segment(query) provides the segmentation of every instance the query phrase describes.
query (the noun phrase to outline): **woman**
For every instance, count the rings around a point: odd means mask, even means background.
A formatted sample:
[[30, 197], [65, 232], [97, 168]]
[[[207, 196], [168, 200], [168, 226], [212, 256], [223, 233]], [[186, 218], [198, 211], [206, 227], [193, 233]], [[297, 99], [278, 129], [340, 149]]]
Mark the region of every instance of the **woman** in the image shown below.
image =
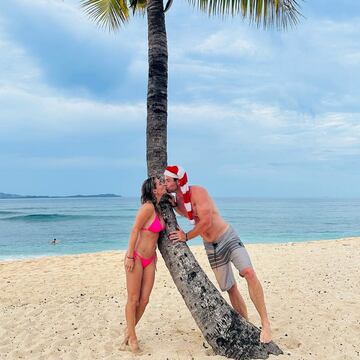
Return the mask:
[[138, 352], [140, 351], [135, 330], [135, 327], [143, 314], [149, 299], [150, 294], [154, 283], [156, 264], [156, 250], [159, 233], [166, 228], [160, 213], [158, 205], [161, 198], [166, 192], [166, 188], [163, 181], [155, 177], [151, 177], [144, 181], [141, 191], [141, 201], [142, 205], [139, 210], [132, 228], [125, 260], [126, 280], [128, 297], [125, 312], [127, 326], [122, 347], [123, 349], [128, 344], [133, 352]]

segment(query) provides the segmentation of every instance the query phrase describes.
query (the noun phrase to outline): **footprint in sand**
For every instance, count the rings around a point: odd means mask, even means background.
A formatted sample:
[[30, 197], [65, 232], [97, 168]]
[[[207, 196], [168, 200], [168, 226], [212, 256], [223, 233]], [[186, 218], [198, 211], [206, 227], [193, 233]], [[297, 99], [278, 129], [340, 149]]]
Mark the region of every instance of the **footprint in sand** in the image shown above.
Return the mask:
[[299, 348], [302, 344], [300, 341], [294, 338], [288, 338], [290, 339], [285, 339], [282, 341], [287, 348], [290, 349], [295, 349]]

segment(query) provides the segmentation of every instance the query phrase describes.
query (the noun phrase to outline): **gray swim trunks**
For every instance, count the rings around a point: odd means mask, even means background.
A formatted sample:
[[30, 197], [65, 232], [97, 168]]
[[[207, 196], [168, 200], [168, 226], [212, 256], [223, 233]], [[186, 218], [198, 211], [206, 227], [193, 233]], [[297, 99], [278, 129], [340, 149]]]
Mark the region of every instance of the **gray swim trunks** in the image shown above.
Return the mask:
[[208, 243], [204, 241], [205, 248], [210, 265], [214, 272], [218, 283], [222, 291], [227, 291], [236, 283], [231, 266], [231, 261], [239, 272], [240, 272], [244, 269], [252, 266], [250, 258], [244, 246], [239, 237], [231, 225], [229, 226], [223, 235], [221, 235], [217, 241], [213, 243]]

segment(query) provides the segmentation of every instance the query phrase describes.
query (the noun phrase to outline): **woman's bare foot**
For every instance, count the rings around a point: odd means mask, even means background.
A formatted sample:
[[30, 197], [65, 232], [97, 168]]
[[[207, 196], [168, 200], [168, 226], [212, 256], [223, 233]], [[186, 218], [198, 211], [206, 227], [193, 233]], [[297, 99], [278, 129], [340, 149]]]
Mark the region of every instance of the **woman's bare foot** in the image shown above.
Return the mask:
[[129, 337], [127, 327], [126, 327], [124, 331], [124, 338], [120, 346], [120, 350], [124, 351], [129, 344]]
[[127, 345], [128, 345], [129, 337], [127, 326], [124, 331], [124, 338], [123, 342]]
[[263, 343], [269, 343], [271, 340], [271, 331], [270, 324], [264, 324], [266, 325], [262, 325], [262, 327], [260, 335], [260, 341]]
[[135, 338], [129, 338], [128, 341], [128, 343], [132, 352], [135, 354], [139, 354], [141, 351], [138, 344], [138, 340]]

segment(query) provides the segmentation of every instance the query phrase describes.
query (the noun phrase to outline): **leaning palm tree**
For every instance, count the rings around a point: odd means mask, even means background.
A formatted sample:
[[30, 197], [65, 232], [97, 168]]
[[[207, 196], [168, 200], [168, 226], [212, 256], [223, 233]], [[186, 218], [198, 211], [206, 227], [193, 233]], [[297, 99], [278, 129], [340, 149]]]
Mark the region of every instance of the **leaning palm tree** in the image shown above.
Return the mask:
[[[244, 359], [267, 358], [269, 354], [279, 354], [283, 352], [272, 342], [268, 344], [261, 344], [259, 338], [260, 330], [237, 314], [227, 303], [199, 266], [188, 246], [183, 243], [171, 244], [164, 235], [159, 238], [159, 248], [171, 275], [188, 308], [207, 341], [211, 346], [216, 354], [222, 355], [236, 359]], [[149, 69], [148, 78], [146, 148], [147, 169], [149, 176], [158, 175], [162, 173], [167, 164], [167, 103], [168, 61], [167, 40], [165, 22], [165, 12], [169, 10], [173, 0], [168, 0], [165, 6], [162, 0], [80, 0], [86, 12], [100, 26], [112, 30], [118, 29], [129, 20], [131, 15], [139, 12], [147, 14], [148, 28], [148, 57]], [[297, 0], [189, 0], [191, 5], [210, 15], [240, 15], [251, 23], [267, 28], [273, 26], [281, 30], [296, 25], [300, 15]], [[168, 202], [164, 199], [161, 203], [162, 212], [167, 225], [167, 232], [176, 229], [177, 225], [175, 216]]]

